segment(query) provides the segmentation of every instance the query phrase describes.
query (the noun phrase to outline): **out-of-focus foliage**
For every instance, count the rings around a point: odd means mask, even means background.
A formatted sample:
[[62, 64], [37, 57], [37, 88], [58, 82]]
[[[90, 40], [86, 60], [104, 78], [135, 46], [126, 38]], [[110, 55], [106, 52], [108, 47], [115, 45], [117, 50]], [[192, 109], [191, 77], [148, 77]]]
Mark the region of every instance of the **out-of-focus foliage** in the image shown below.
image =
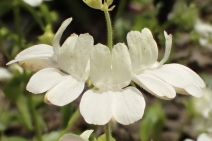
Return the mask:
[[165, 114], [162, 108], [160, 103], [154, 103], [154, 104], [148, 107], [147, 108], [145, 112], [144, 116], [141, 122], [140, 135], [142, 141], [147, 141], [151, 139], [155, 140], [153, 141], [158, 141], [162, 140], [160, 138], [162, 132], [163, 126], [165, 122], [166, 118]]
[[[185, 64], [189, 64], [193, 69], [202, 73], [201, 75], [209, 87], [212, 87], [211, 60], [212, 33], [205, 29], [210, 29], [212, 20], [211, 17], [211, 0], [205, 1], [189, 0], [114, 0], [115, 7], [111, 14], [112, 21], [114, 29], [114, 38], [115, 42], [126, 42], [126, 36], [129, 31], [134, 30], [140, 31], [145, 27], [149, 28], [153, 33], [155, 39], [159, 44], [159, 51], [163, 51], [164, 41], [163, 31], [165, 30], [173, 35], [173, 40], [172, 53], [169, 62], [179, 62]], [[73, 33], [84, 33], [89, 32], [94, 38], [96, 43], [106, 43], [106, 27], [103, 13], [99, 10], [94, 10], [85, 5], [82, 0], [60, 0], [45, 1], [40, 5], [36, 7], [32, 7], [21, 0], [0, 0], [0, 65], [6, 69], [5, 63], [12, 59], [22, 50], [33, 45], [42, 43], [52, 45], [52, 41], [55, 32], [61, 22], [68, 17], [74, 17], [70, 27], [65, 31], [64, 36], [68, 36]], [[79, 111], [74, 113], [76, 103], [65, 106], [60, 108], [57, 113], [52, 112], [50, 116], [57, 115], [57, 119], [53, 120], [54, 125], [60, 124], [60, 126], [52, 126], [52, 124], [46, 116], [48, 105], [44, 104], [43, 99], [43, 95], [33, 95], [26, 91], [26, 85], [30, 77], [33, 72], [13, 70], [10, 69], [12, 75], [11, 79], [5, 82], [1, 82], [0, 87], [4, 92], [0, 92], [0, 141], [23, 141], [30, 140], [37, 141], [36, 130], [39, 128], [44, 141], [53, 141], [57, 139], [67, 132], [75, 124], [81, 127], [76, 130], [83, 130], [87, 127], [76, 122], [79, 116]], [[146, 109], [144, 116], [141, 122], [140, 138], [144, 141], [151, 139], [155, 141], [160, 140], [163, 129], [164, 123], [168, 120], [161, 105], [163, 101], [153, 104]], [[205, 120], [195, 111], [194, 102], [189, 100], [185, 100], [184, 104], [187, 110], [187, 114], [191, 117], [197, 117], [194, 122], [201, 125], [205, 124]], [[98, 141], [105, 141], [105, 135], [98, 137]], [[39, 123], [37, 125], [34, 118], [38, 119]], [[198, 19], [201, 21], [197, 28]], [[95, 128], [95, 126], [90, 127]]]
[[[102, 135], [96, 140], [101, 141], [108, 141], [106, 139], [106, 135], [104, 134]], [[113, 137], [111, 140], [112, 141], [116, 141]]]

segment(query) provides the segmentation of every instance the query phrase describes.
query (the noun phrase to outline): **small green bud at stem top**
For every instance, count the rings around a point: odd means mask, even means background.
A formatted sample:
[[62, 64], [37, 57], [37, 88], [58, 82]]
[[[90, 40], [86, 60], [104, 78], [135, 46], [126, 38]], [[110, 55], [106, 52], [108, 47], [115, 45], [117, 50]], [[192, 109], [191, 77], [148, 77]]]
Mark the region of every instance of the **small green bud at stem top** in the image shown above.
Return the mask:
[[102, 7], [102, 0], [83, 0], [84, 4], [85, 3], [90, 7], [96, 9], [101, 9]]
[[113, 0], [107, 0], [107, 5], [110, 6], [113, 2]]

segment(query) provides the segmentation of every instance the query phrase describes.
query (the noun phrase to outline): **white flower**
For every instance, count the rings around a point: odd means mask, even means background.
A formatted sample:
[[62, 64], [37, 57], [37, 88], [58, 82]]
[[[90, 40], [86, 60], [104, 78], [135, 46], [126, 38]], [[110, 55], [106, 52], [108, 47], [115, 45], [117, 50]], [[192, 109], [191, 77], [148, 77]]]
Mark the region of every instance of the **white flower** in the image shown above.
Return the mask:
[[9, 73], [8, 69], [1, 67], [0, 68], [0, 81], [4, 81], [10, 79], [12, 76], [10, 72]]
[[[210, 134], [203, 133], [199, 135], [197, 139], [197, 141], [212, 141], [212, 135]], [[183, 140], [186, 141], [193, 141], [195, 140], [188, 139]]]
[[35, 94], [39, 94], [48, 91], [45, 96], [45, 101], [60, 106], [66, 105], [76, 99], [82, 92], [84, 88], [85, 82], [88, 78], [89, 74], [89, 65], [90, 51], [93, 46], [93, 38], [88, 34], [83, 34], [78, 37], [76, 34], [72, 34], [69, 38], [67, 38], [61, 48], [59, 42], [62, 34], [65, 29], [68, 25], [72, 19], [68, 19], [64, 21], [60, 28], [57, 32], [54, 38], [53, 43], [53, 47], [46, 45], [37, 45], [29, 48], [25, 50], [18, 54], [14, 60], [8, 63], [13, 63], [18, 61], [22, 61], [27, 63], [28, 60], [32, 61], [31, 65], [36, 69], [38, 64], [41, 70], [34, 74], [27, 85], [27, 90]]
[[207, 48], [212, 49], [212, 44], [210, 40], [211, 40], [212, 36], [212, 25], [207, 23], [205, 23], [199, 19], [197, 19], [195, 25], [194, 30], [195, 28], [195, 31], [199, 34], [200, 38], [199, 36], [199, 41], [200, 45], [204, 46], [205, 47], [209, 47]]
[[201, 78], [194, 72], [190, 69], [182, 65], [178, 64], [169, 64], [163, 65], [167, 60], [169, 56], [171, 48], [172, 40], [172, 36], [164, 32], [164, 34], [166, 41], [166, 49], [164, 57], [160, 62], [157, 61], [158, 57], [158, 50], [157, 45], [152, 35], [150, 29], [144, 28], [141, 33], [137, 31], [132, 31], [128, 33], [127, 38], [132, 65], [133, 75], [132, 80], [143, 88], [150, 93], [160, 98], [165, 99], [171, 99], [175, 97], [177, 93], [185, 94], [189, 94], [198, 97], [202, 96], [202, 92], [201, 88], [206, 86]]
[[186, 139], [183, 141], [195, 141], [191, 139], [190, 139]]
[[[19, 53], [15, 58], [15, 59], [7, 63], [7, 65], [9, 65], [13, 63], [19, 62], [19, 65], [27, 70], [36, 71], [40, 70], [44, 68], [50, 68], [48, 67], [58, 68], [57, 59], [57, 57], [59, 53], [60, 46], [59, 42], [63, 32], [72, 20], [72, 18], [68, 18], [63, 22], [61, 26], [56, 33], [53, 40], [53, 47], [48, 45], [44, 44], [35, 45], [24, 50]], [[64, 46], [68, 46], [66, 45], [69, 39], [69, 37], [66, 42], [62, 45]]]
[[197, 141], [212, 141], [212, 135], [210, 134], [202, 133], [204, 134], [199, 135], [197, 139]]
[[24, 2], [34, 7], [38, 6], [39, 5], [44, 1], [42, 0], [23, 0]]
[[195, 98], [193, 99], [193, 103], [195, 111], [201, 115], [205, 118], [207, 118], [210, 110], [212, 109], [212, 105], [211, 101], [212, 97], [212, 90], [209, 88], [204, 88], [203, 91], [203, 96], [200, 98]]
[[195, 24], [195, 28], [196, 32], [203, 36], [204, 37], [210, 37], [208, 36], [212, 35], [212, 25], [207, 23], [205, 23], [199, 19], [197, 19]]
[[[207, 130], [207, 133], [203, 133], [198, 136], [197, 141], [212, 141], [212, 110], [211, 108], [208, 112], [206, 120], [206, 123], [202, 125], [204, 126], [205, 124], [205, 129], [201, 129], [203, 130]], [[185, 140], [183, 141], [192, 141], [194, 140], [187, 139]]]
[[74, 134], [69, 134], [71, 133], [63, 135], [59, 140], [60, 141], [88, 141], [90, 134], [94, 131], [92, 130], [88, 130], [84, 132], [79, 136], [78, 136]]
[[111, 53], [108, 47], [101, 44], [97, 44], [91, 51], [90, 66], [90, 77], [93, 84], [99, 90], [90, 90], [86, 91], [82, 97], [80, 105], [80, 111], [86, 122], [91, 124], [104, 125], [110, 121], [113, 118], [118, 122], [125, 125], [132, 123], [142, 118], [144, 111], [145, 106], [145, 102], [143, 97], [140, 91], [133, 87], [123, 88], [130, 84], [132, 75], [131, 64], [129, 53], [127, 48], [124, 44], [118, 43], [120, 44], [115, 45]]

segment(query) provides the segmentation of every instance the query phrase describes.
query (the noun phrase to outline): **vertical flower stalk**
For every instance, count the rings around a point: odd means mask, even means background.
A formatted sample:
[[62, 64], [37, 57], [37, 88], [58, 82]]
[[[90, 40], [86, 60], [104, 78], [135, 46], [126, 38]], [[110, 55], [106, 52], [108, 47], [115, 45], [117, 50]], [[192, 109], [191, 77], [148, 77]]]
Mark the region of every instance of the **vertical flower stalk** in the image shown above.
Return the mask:
[[[113, 32], [112, 25], [109, 12], [107, 3], [104, 3], [103, 8], [104, 14], [105, 14], [107, 29], [107, 46], [109, 47], [110, 51], [112, 51], [113, 43]], [[111, 131], [112, 133], [110, 122], [109, 122], [105, 125], [105, 129], [106, 141], [111, 141]]]
[[109, 121], [105, 126], [105, 129], [106, 141], [111, 141], [111, 126]]
[[105, 3], [103, 6], [103, 10], [105, 15], [107, 28], [107, 46], [109, 47], [110, 51], [112, 50], [113, 42], [113, 34], [112, 25], [109, 12], [108, 7], [109, 6]]

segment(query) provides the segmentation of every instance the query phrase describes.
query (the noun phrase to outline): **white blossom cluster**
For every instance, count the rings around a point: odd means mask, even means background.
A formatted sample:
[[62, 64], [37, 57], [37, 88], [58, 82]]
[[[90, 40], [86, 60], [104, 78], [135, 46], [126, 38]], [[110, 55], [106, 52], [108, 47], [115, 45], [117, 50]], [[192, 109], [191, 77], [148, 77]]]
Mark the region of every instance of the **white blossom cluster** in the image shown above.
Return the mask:
[[164, 64], [167, 60], [170, 54], [172, 41], [172, 36], [164, 32], [166, 49], [165, 54], [162, 60], [158, 62], [158, 48], [150, 30], [145, 28], [140, 32], [136, 31], [132, 31], [127, 34], [127, 45], [120, 43], [116, 44], [111, 51], [107, 46], [100, 44], [94, 45], [94, 41], [92, 36], [88, 34], [83, 34], [79, 35], [73, 34], [60, 46], [59, 42], [63, 32], [73, 19], [71, 18], [65, 20], [55, 35], [52, 46], [41, 44], [30, 47], [19, 53], [14, 60], [10, 61], [8, 64], [19, 62], [20, 66], [29, 70], [36, 71], [27, 84], [27, 90], [35, 94], [45, 93], [45, 101], [54, 105], [63, 106], [77, 99], [83, 91], [87, 81], [91, 81], [94, 88], [86, 91], [82, 96], [80, 104], [80, 111], [86, 122], [91, 124], [104, 125], [113, 119], [125, 126], [141, 119], [144, 113], [145, 105], [145, 101], [143, 95], [137, 88], [130, 85], [132, 81], [150, 93], [160, 98], [168, 100], [174, 98], [177, 93], [198, 97], [202, 96], [202, 92], [201, 88], [205, 87], [203, 80], [193, 71], [187, 67], [179, 64]]
[[35, 7], [40, 5], [43, 1], [44, 0], [23, 0], [23, 1], [31, 6]]
[[[206, 132], [201, 134], [197, 137], [197, 141], [212, 141], [212, 105], [211, 101], [212, 97], [212, 90], [209, 88], [204, 88], [203, 91], [203, 96], [200, 98], [194, 98], [194, 99], [193, 103], [195, 111], [201, 116], [195, 120], [194, 123], [194, 129], [201, 131], [205, 131]], [[185, 141], [192, 141], [194, 140], [188, 139], [184, 140]]]

